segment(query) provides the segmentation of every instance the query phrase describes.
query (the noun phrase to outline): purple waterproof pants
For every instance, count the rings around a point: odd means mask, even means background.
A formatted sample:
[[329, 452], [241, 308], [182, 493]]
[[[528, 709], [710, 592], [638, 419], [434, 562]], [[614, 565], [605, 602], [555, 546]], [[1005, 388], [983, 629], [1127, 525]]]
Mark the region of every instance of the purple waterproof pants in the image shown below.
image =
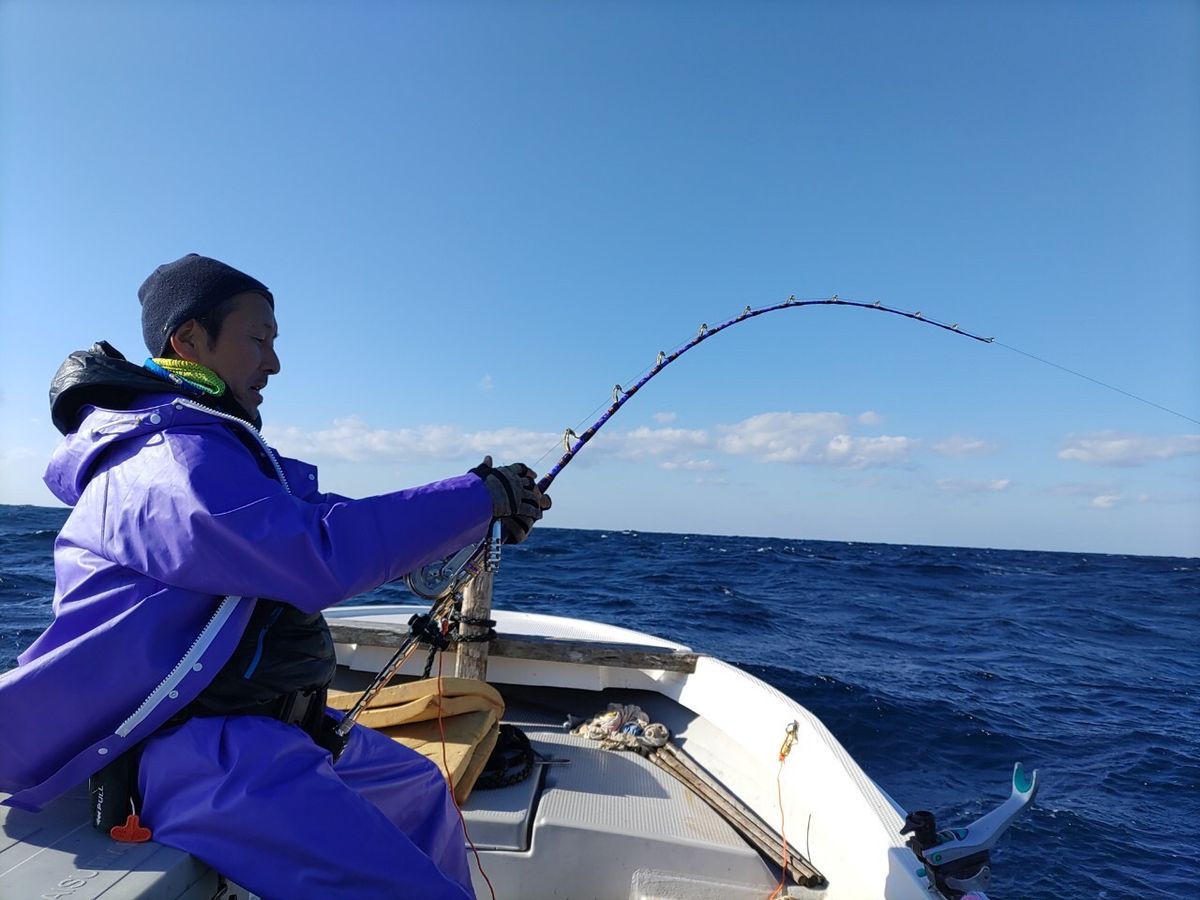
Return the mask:
[[368, 728], [354, 726], [348, 746], [337, 764], [298, 727], [259, 716], [196, 717], [177, 727], [160, 732], [145, 742], [138, 782], [143, 797], [142, 822], [152, 829], [154, 840], [188, 852], [266, 900], [344, 897], [356, 900], [474, 898], [462, 829], [445, 781], [437, 767], [417, 753]]

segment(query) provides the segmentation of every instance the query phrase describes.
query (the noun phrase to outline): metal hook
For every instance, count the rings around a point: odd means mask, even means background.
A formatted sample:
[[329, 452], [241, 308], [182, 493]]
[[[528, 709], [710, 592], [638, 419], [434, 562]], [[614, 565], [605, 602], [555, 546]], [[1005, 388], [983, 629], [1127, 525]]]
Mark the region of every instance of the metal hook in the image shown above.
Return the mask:
[[563, 437], [564, 450], [569, 453], [571, 449], [570, 442], [572, 438], [578, 440], [578, 435], [569, 427], [565, 429]]
[[798, 302], [793, 293], [792, 295], [790, 295], [787, 301], [788, 304], [792, 304]]
[[613, 401], [618, 402], [621, 396], [624, 392], [620, 384], [615, 384], [613, 390]]
[[702, 337], [708, 332], [708, 327], [707, 323], [702, 323], [699, 329], [697, 337]]
[[751, 306], [747, 305], [739, 318], [744, 318], [748, 316], [752, 311]]
[[799, 723], [795, 719], [786, 727], [785, 737], [779, 752], [779, 758], [781, 762], [787, 757], [791, 750], [797, 739]]
[[663, 365], [666, 355], [664, 351], [659, 351], [655, 362], [656, 367], [660, 367]]

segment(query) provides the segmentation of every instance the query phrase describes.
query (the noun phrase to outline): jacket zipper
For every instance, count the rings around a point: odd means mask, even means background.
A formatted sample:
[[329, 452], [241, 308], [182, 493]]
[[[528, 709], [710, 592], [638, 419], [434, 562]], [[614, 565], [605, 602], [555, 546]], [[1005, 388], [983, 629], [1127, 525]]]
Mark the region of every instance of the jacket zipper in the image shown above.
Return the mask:
[[[180, 661], [139, 706], [136, 711], [117, 728], [115, 733], [119, 737], [126, 737], [167, 697], [172, 693], [185, 676], [187, 671], [200, 665], [199, 659], [211, 644], [217, 633], [229, 618], [242, 597], [226, 596], [219, 605]], [[264, 451], [281, 483], [288, 493], [292, 493], [281, 466], [258, 430], [241, 419], [183, 398], [177, 398], [171, 402], [176, 408], [187, 407], [239, 425], [249, 431]]]
[[260, 432], [250, 424], [235, 416], [215, 410], [185, 398], [178, 398], [171, 402], [178, 407], [183, 406], [200, 411], [241, 426], [252, 434], [270, 461], [280, 481], [288, 493], [292, 493], [284, 473], [271, 448], [267, 445]]

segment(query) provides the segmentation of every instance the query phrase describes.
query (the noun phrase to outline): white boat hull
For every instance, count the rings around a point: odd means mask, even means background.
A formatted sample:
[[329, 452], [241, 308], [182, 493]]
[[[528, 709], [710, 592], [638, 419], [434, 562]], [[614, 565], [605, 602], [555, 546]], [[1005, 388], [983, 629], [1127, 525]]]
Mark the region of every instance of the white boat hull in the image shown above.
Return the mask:
[[[900, 838], [905, 812], [870, 779], [822, 723], [804, 707], [750, 674], [711, 656], [699, 655], [693, 672], [492, 656], [488, 664], [488, 681], [503, 690], [506, 685], [581, 689], [587, 691], [635, 690], [655, 692], [694, 713], [697, 718], [684, 736], [688, 753], [761, 818], [786, 836], [828, 879], [828, 888], [810, 895], [836, 900], [929, 898], [932, 894], [920, 863]], [[686, 646], [620, 627], [571, 618], [493, 610], [500, 635], [528, 635], [566, 642], [606, 642], [689, 650]], [[357, 620], [405, 628], [409, 617], [423, 607], [347, 607], [330, 611], [330, 623]], [[392, 655], [388, 648], [339, 644], [339, 663], [353, 669], [377, 672]], [[798, 723], [797, 738], [781, 768], [777, 758], [791, 722]], [[426, 659], [419, 653], [401, 672], [418, 677]], [[538, 894], [509, 893], [493, 881], [498, 897], [530, 897]], [[628, 881], [605, 896], [631, 897]], [[783, 796], [782, 821], [778, 796]]]
[[[785, 695], [734, 666], [657, 637], [609, 625], [555, 616], [493, 611], [500, 636], [488, 661], [488, 679], [509, 701], [509, 711], [544, 757], [527, 783], [494, 791], [476, 790], [463, 808], [466, 822], [498, 900], [568, 897], [574, 900], [669, 900], [683, 897], [728, 900], [768, 896], [778, 878], [761, 853], [678, 779], [639, 754], [608, 751], [561, 728], [562, 709], [585, 716], [604, 711], [607, 702], [638, 703], [672, 730], [674, 742], [770, 829], [782, 833], [828, 882], [822, 887], [789, 889], [789, 896], [828, 900], [922, 900], [937, 895], [929, 888], [920, 863], [899, 837], [905, 814], [863, 771], [817, 718]], [[153, 844], [121, 845], [88, 827], [86, 784], [35, 815], [0, 806], [0, 897], [122, 898], [136, 900], [249, 896], [185, 854]], [[340, 679], [364, 683], [387, 663], [417, 606], [336, 607], [326, 613], [337, 644]], [[418, 652], [400, 673], [419, 678], [426, 657]], [[778, 754], [792, 722], [797, 737], [781, 767]], [[475, 887], [481, 899], [490, 891], [476, 868]], [[454, 653], [442, 659], [445, 674], [454, 672]]]

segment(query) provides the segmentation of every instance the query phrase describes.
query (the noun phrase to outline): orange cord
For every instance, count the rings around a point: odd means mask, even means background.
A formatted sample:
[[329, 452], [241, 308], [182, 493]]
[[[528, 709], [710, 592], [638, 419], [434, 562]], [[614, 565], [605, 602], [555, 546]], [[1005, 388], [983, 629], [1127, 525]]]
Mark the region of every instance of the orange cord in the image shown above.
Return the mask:
[[[437, 719], [440, 733], [443, 768], [449, 786], [451, 798], [459, 818], [463, 833], [467, 840], [473, 854], [480, 873], [488, 887], [492, 900], [496, 898], [494, 888], [483, 867], [478, 849], [469, 834], [465, 820], [455, 795], [455, 787], [452, 774], [448, 762], [446, 740], [440, 698], [444, 696], [442, 681], [442, 661], [443, 653], [439, 651], [437, 655], [438, 661], [437, 686], [439, 698]], [[443, 631], [448, 630], [448, 622], [443, 622]]]
[[782, 789], [782, 771], [786, 753], [781, 751], [779, 758], [779, 768], [777, 774], [777, 796], [780, 814], [780, 829], [782, 849], [782, 869], [780, 882], [766, 900], [776, 900], [777, 897], [781, 897], [788, 876], [789, 858], [789, 850], [786, 835]]

